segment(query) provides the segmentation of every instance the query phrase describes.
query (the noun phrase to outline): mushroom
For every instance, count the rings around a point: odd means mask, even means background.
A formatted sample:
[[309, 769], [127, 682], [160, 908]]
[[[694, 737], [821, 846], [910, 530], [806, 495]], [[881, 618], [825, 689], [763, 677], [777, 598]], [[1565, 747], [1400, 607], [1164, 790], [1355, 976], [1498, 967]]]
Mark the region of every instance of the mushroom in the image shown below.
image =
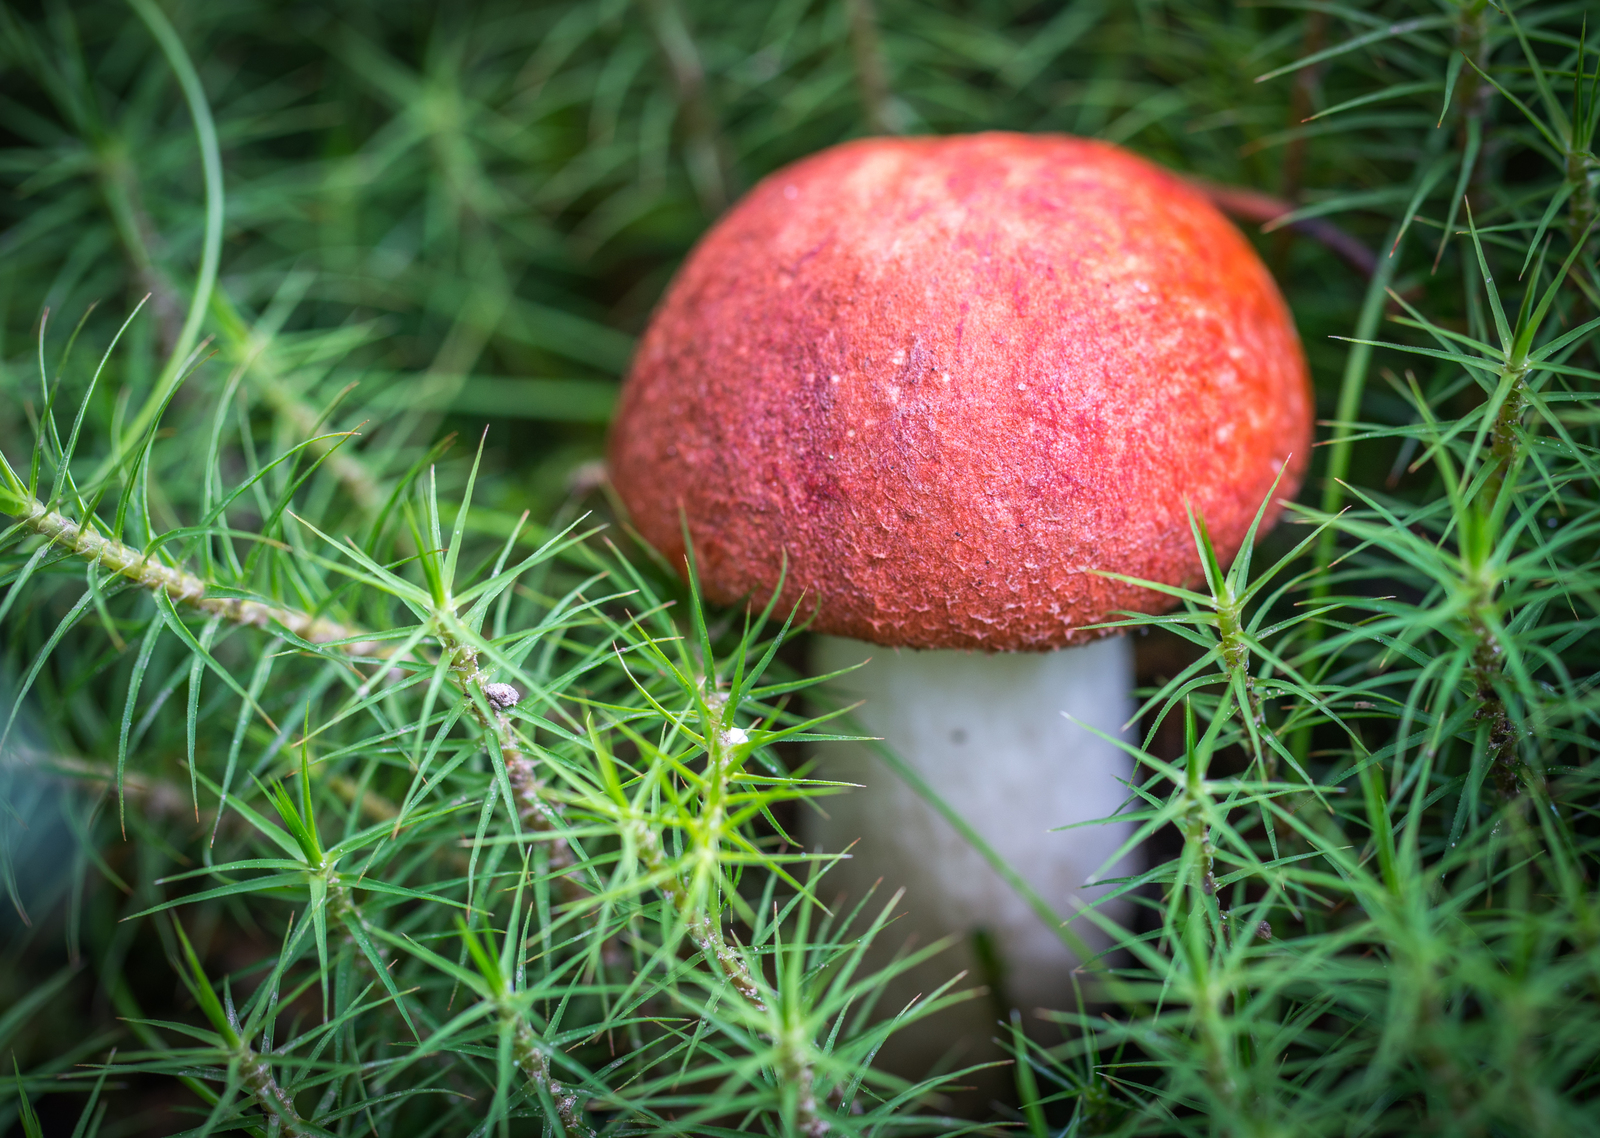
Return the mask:
[[[869, 139], [831, 148], [770, 175], [721, 219], [693, 250], [650, 322], [623, 390], [609, 450], [613, 483], [640, 534], [679, 564], [685, 524], [708, 598], [765, 601], [776, 587], [812, 621], [819, 670], [871, 662], [835, 682], [841, 694], [866, 698], [857, 715], [1064, 916], [1094, 895], [1086, 885], [1129, 836], [1126, 824], [1059, 832], [1059, 827], [1113, 813], [1126, 796], [1131, 761], [1112, 741], [1133, 711], [1130, 642], [1095, 627], [1125, 611], [1161, 612], [1170, 598], [1103, 573], [1178, 585], [1201, 579], [1187, 511], [1203, 516], [1221, 557], [1232, 558], [1274, 482], [1286, 498], [1297, 490], [1310, 440], [1312, 401], [1304, 355], [1284, 300], [1249, 242], [1193, 186], [1114, 145], [1062, 136], [993, 133], [958, 137]], [[823, 771], [864, 788], [826, 801], [807, 838], [837, 851], [860, 839], [835, 879], [856, 896], [876, 880], [907, 888], [908, 927], [928, 936], [983, 931], [1002, 964], [1006, 999], [1022, 1007], [1071, 1001], [1071, 953], [939, 814], [859, 745], [836, 746]]]

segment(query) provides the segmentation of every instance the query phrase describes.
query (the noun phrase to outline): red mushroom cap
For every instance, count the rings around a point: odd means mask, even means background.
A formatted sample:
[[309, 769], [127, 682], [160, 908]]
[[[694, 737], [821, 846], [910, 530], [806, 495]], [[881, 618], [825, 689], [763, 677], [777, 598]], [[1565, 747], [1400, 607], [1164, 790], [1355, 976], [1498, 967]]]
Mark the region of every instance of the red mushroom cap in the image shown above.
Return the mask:
[[653, 317], [623, 391], [610, 447], [612, 479], [640, 534], [681, 565], [685, 519], [707, 596], [717, 601], [766, 600], [783, 577], [785, 606], [800, 601], [815, 630], [901, 647], [1045, 650], [1090, 638], [1084, 627], [1126, 609], [1160, 611], [1167, 597], [1095, 574], [1098, 569], [1178, 585], [1201, 571], [1184, 507], [1203, 515], [1221, 556], [1231, 558], [1280, 472], [1279, 496], [1294, 495], [1310, 444], [1312, 400], [1304, 355], [1284, 300], [1250, 244], [1196, 191], [1172, 175], [1114, 146], [1069, 137], [996, 133], [945, 138], [873, 139], [837, 146], [770, 175], [713, 227], [693, 251]]

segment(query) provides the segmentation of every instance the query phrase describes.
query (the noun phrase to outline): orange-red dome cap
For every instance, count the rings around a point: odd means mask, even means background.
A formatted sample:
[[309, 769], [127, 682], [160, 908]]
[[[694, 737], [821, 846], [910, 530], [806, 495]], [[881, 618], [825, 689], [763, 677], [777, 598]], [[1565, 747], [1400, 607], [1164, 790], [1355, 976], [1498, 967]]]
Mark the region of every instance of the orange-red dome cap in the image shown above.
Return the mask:
[[1088, 638], [1081, 628], [1125, 609], [1164, 609], [1165, 597], [1095, 575], [1096, 568], [1173, 584], [1200, 574], [1184, 504], [1202, 513], [1223, 556], [1231, 557], [1281, 470], [1280, 497], [1295, 493], [1311, 443], [1312, 398], [1303, 352], [1282, 296], [1247, 240], [1196, 191], [1158, 167], [1110, 145], [1063, 136], [985, 134], [945, 138], [873, 139], [837, 146], [770, 175], [713, 227], [693, 251], [653, 317], [623, 390], [611, 444], [611, 476], [638, 530], [676, 563], [682, 561], [681, 512], [710, 598], [767, 600], [787, 562], [784, 605], [800, 599], [816, 630], [901, 647], [1048, 650]]

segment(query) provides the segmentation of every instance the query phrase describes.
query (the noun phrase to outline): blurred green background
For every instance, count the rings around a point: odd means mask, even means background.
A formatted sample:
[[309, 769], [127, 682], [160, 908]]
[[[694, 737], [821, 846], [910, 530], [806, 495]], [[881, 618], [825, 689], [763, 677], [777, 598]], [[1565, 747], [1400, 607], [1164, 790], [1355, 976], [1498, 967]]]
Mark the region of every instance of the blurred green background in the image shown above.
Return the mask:
[[[286, 331], [315, 342], [316, 366], [255, 370], [292, 421], [360, 379], [359, 413], [330, 416], [338, 428], [362, 423], [364, 452], [420, 446], [446, 428], [477, 429], [491, 420], [490, 452], [508, 476], [497, 493], [545, 516], [566, 496], [574, 469], [600, 455], [605, 420], [634, 339], [686, 249], [728, 202], [777, 166], [840, 140], [881, 131], [1057, 130], [1108, 138], [1182, 170], [1287, 196], [1388, 182], [1406, 156], [1357, 146], [1309, 147], [1300, 124], [1310, 83], [1252, 81], [1299, 51], [1309, 33], [1288, 10], [1252, 6], [1071, 3], [734, 2], [639, 1], [571, 4], [176, 4], [170, 11], [214, 110], [225, 172], [226, 216], [220, 270], [225, 303], [247, 323], [270, 311]], [[150, 290], [156, 319], [134, 324], [131, 367], [151, 369], [177, 334], [202, 247], [202, 168], [185, 104], [150, 34], [122, 2], [6, 7], [0, 259], [0, 357], [26, 368], [41, 307], [62, 333], [97, 301], [92, 337]], [[1343, 354], [1325, 335], [1347, 326], [1362, 283], [1332, 257], [1281, 240], [1269, 248], [1286, 282], [1318, 373], [1326, 379]]]
[[[1365, 335], [1433, 345], [1429, 332], [1383, 325], [1385, 283], [1445, 332], [1486, 337], [1490, 321], [1460, 202], [1467, 197], [1506, 293], [1547, 234], [1555, 264], [1580, 240], [1600, 172], [1588, 140], [1554, 139], [1530, 55], [1568, 85], [1591, 4], [1545, 3], [1522, 12], [1531, 47], [1485, 2], [1133, 0], [619, 0], [507, 3], [162, 3], [214, 122], [222, 194], [210, 193], [193, 111], [169, 56], [125, 0], [0, 6], [0, 446], [20, 462], [41, 423], [40, 357], [96, 356], [146, 295], [87, 411], [94, 432], [119, 432], [177, 348], [199, 347], [200, 381], [179, 388], [170, 422], [203, 422], [220, 392], [240, 399], [241, 448], [277, 452], [323, 430], [357, 432], [301, 497], [335, 535], [377, 535], [392, 510], [391, 493], [454, 436], [456, 460], [489, 428], [470, 526], [474, 538], [503, 539], [526, 509], [536, 525], [612, 514], [602, 470], [606, 424], [635, 339], [688, 248], [731, 201], [782, 164], [845, 139], [886, 132], [1061, 131], [1105, 138], [1209, 183], [1259, 193], [1380, 256], [1406, 233], [1377, 287], [1307, 227], [1242, 220], [1286, 292], [1311, 360], [1326, 441], [1336, 415], [1377, 426], [1348, 452], [1348, 478], [1405, 514], [1338, 588], [1413, 604], [1417, 653], [1474, 652], [1437, 587], [1395, 550], [1439, 522], [1435, 471], [1407, 467], [1426, 447], [1403, 377], [1414, 366], [1440, 419], [1467, 422], [1486, 398], [1455, 366], [1349, 347], [1366, 299]], [[191, 1015], [156, 932], [117, 920], [133, 907], [105, 883], [125, 878], [144, 888], [192, 848], [187, 799], [151, 775], [143, 842], [121, 843], [105, 813], [75, 832], [54, 784], [9, 782], [0, 864], [14, 906], [0, 913], [0, 1053], [42, 1078], [125, 1040], [111, 991], [126, 979], [152, 1015]], [[1549, 900], [1555, 873], [1522, 899], [1546, 957], [1586, 961], [1558, 984], [1488, 990], [1510, 973], [1498, 911], [1430, 942], [1446, 1004], [1480, 1032], [1373, 1011], [1346, 1035], [1295, 1009], [1283, 1013], [1302, 1069], [1251, 1067], [1266, 1083], [1312, 1069], [1339, 1093], [1261, 1117], [1317, 1119], [1317, 1133], [1395, 1132], [1431, 1116], [1439, 1133], [1512, 1134], [1533, 1109], [1509, 1091], [1453, 1131], [1466, 1108], [1429, 1097], [1444, 1054], [1468, 1100], [1499, 1040], [1531, 1040], [1546, 1064], [1525, 1083], [1571, 1095], [1548, 1132], [1579, 1133], [1594, 1063], [1568, 1070], [1540, 1020], [1576, 1004], [1572, 1024], [1594, 1024], [1596, 910]], [[93, 627], [69, 643], [75, 654], [12, 738], [13, 758], [69, 738], [97, 763], [114, 754], [129, 648]], [[1318, 775], [1340, 783], [1396, 730], [1397, 705], [1374, 711], [1382, 649], [1351, 635], [1339, 659], [1319, 657], [1322, 631], [1293, 642], [1332, 692], [1373, 717], [1360, 748], [1321, 718], [1294, 728]], [[1593, 611], [1576, 607], [1550, 664], [1519, 691], [1561, 692], [1571, 732], [1549, 745], [1569, 773], [1589, 769], [1595, 711]], [[1460, 837], [1475, 721], [1463, 719], [1415, 816], [1441, 859]], [[1596, 415], [1576, 396], [1565, 423], [1585, 441], [1555, 455], [1567, 500], [1519, 498], [1525, 513], [1592, 509]], [[1184, 1030], [1139, 1044], [1191, 1094], [1170, 1132], [1199, 1133], [1210, 1059]], [[145, 509], [156, 529], [181, 527], [192, 502], [170, 479], [193, 478], [198, 435], [154, 450]], [[167, 1133], [177, 1082], [132, 1075], [108, 1133]], [[276, 938], [236, 911], [210, 948], [217, 973], [253, 967]], [[47, 622], [24, 603], [0, 631], [8, 684], [27, 670]], [[1341, 898], [1325, 926], [1299, 927], [1314, 951], [1366, 962], [1369, 945], [1338, 941], [1361, 906]], [[1576, 326], [1597, 311], [1591, 241], [1552, 318]], [[1143, 679], [1165, 683], [1198, 654], [1175, 636], [1140, 640]], [[1052, 1116], [1116, 1121], [1111, 1090], [1099, 1082], [1064, 1097]], [[1592, 785], [1574, 773], [1563, 806], [1593, 868]], [[1594, 597], [1592, 537], [1550, 575]], [[1308, 966], [1302, 1005], [1321, 1014], [1341, 996], [1335, 974]], [[208, 204], [219, 230], [212, 299], [190, 327], [190, 302], [207, 269]], [[181, 722], [155, 704], [134, 727], [181, 753]], [[1505, 616], [1534, 642], [1560, 605], [1542, 598]], [[1408, 1072], [1397, 1089], [1358, 1082], [1379, 1051]], [[45, 1099], [47, 1132], [71, 1133], [78, 1099]], [[1185, 750], [1176, 713], [1150, 749], [1169, 758]], [[1321, 447], [1301, 500], [1327, 500]], [[1472, 835], [1491, 834], [1493, 807], [1472, 797]], [[1044, 1119], [1003, 1106], [998, 1117], [1040, 1135]], [[444, 493], [460, 490], [467, 462], [439, 466]], [[1251, 1092], [1238, 1094], [1227, 1125], [1255, 1116]], [[1367, 841], [1351, 792], [1339, 820]], [[1527, 114], [1475, 70], [1480, 64], [1532, 109]], [[1183, 844], [1168, 829], [1151, 846], [1163, 858]], [[1281, 526], [1260, 562], [1301, 535]], [[1592, 369], [1593, 346], [1578, 345], [1571, 358]]]

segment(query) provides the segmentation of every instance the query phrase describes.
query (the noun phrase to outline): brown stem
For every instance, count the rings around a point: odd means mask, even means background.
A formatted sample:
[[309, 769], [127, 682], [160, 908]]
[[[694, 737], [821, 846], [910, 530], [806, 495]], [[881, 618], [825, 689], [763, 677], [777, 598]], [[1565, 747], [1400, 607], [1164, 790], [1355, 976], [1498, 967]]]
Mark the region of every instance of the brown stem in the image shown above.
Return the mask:
[[1501, 678], [1503, 648], [1482, 619], [1475, 616], [1469, 624], [1476, 643], [1473, 654], [1472, 677], [1479, 706], [1473, 717], [1488, 724], [1488, 746], [1491, 768], [1497, 789], [1503, 798], [1511, 798], [1517, 793], [1520, 777], [1526, 774], [1517, 756], [1517, 737], [1504, 702], [1499, 693], [1497, 681]]
[[[1504, 651], [1486, 616], [1494, 606], [1492, 591], [1486, 591], [1473, 605], [1466, 624], [1474, 643], [1470, 673], [1478, 706], [1472, 718], [1488, 724], [1487, 749], [1496, 787], [1502, 797], [1508, 800], [1516, 796], [1522, 786], [1542, 790], [1543, 780], [1522, 758], [1519, 752], [1519, 736], [1500, 691], [1503, 668]], [[1507, 445], [1505, 456], [1497, 454], [1496, 479], [1503, 479], [1510, 461], [1510, 450], [1515, 441]], [[1485, 486], [1484, 499], [1491, 507], [1503, 489], [1497, 482], [1492, 488]]]

